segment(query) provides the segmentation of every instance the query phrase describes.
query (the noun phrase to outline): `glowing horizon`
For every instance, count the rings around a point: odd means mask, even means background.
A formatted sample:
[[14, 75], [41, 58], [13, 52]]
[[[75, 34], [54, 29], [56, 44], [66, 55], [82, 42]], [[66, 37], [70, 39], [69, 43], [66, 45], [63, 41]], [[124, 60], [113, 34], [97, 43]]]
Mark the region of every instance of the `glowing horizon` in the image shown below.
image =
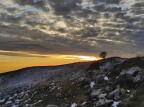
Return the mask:
[[[53, 66], [67, 64], [76, 62], [80, 62], [89, 61], [98, 60], [99, 58], [92, 56], [88, 56], [72, 55], [42, 55], [42, 56], [41, 58], [39, 54], [35, 54], [35, 56], [28, 56], [30, 57], [22, 56], [10, 56], [0, 55], [0, 60], [1, 58], [0, 63], [1, 67], [0, 68], [0, 73], [7, 72], [23, 68], [27, 67], [36, 66]], [[35, 57], [38, 56], [40, 57]]]

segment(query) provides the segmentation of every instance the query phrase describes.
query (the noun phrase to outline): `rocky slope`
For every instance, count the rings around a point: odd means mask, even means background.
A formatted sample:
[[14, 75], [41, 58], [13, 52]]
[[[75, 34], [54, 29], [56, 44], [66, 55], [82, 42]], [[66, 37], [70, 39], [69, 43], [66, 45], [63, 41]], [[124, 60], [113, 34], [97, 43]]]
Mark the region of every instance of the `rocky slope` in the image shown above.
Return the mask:
[[109, 58], [97, 61], [89, 62], [78, 63], [66, 65], [55, 67], [37, 67], [27, 68], [12, 72], [3, 74], [0, 75], [0, 87], [1, 85], [0, 92], [0, 107], [144, 107], [144, 95], [143, 91], [144, 87], [144, 58], [140, 57], [127, 59], [117, 57]]

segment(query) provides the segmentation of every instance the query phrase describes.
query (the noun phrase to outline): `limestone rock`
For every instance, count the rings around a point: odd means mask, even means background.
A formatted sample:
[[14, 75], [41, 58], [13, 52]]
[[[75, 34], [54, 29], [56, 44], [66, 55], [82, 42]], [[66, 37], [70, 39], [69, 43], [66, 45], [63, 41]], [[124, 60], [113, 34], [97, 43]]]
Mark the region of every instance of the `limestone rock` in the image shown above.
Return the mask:
[[123, 70], [120, 75], [128, 74], [129, 75], [133, 75], [138, 72], [142, 71], [142, 69], [138, 67], [131, 67], [131, 68], [127, 70]]
[[95, 97], [101, 94], [102, 93], [102, 89], [97, 89], [99, 90], [93, 90], [91, 93], [91, 97]]
[[111, 104], [113, 101], [113, 100], [102, 99], [98, 99], [100, 100], [96, 102], [96, 107], [100, 107], [99, 106], [101, 107], [102, 106]]

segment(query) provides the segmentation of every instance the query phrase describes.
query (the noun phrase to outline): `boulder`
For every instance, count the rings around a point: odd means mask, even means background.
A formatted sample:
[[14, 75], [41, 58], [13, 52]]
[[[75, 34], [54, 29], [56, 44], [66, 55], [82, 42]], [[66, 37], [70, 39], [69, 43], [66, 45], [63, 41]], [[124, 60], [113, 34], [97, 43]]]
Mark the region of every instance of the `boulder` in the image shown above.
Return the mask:
[[120, 75], [125, 75], [123, 74], [131, 75], [132, 75], [132, 76], [137, 74], [137, 73], [142, 71], [142, 69], [138, 67], [131, 67], [131, 68], [127, 70], [123, 70]]
[[144, 81], [144, 76], [138, 75], [133, 79], [134, 84], [135, 83], [136, 83]]

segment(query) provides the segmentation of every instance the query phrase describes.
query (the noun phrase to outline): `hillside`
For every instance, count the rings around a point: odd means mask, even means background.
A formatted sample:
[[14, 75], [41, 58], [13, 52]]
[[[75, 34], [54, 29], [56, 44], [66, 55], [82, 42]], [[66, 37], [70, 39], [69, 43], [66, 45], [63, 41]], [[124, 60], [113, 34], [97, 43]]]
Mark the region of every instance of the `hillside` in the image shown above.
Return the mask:
[[114, 57], [96, 61], [90, 62], [86, 62], [70, 64], [60, 66], [50, 67], [32, 67], [19, 70], [7, 73], [0, 74], [0, 87], [1, 85], [0, 92], [0, 107], [144, 107], [144, 95], [143, 91], [144, 87], [144, 58], [141, 57], [126, 59], [118, 57]]

